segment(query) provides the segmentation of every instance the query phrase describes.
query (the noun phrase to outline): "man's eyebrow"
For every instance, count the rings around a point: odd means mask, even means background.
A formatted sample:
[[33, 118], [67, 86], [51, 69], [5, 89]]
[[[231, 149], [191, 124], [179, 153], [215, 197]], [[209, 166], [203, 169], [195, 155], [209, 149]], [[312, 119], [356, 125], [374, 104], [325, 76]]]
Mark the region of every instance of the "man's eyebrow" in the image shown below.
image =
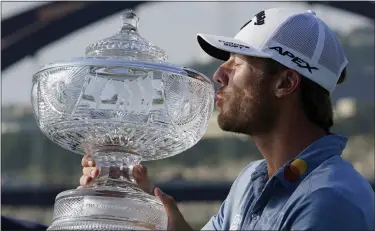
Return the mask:
[[240, 54], [234, 53], [230, 53], [230, 58], [237, 58], [235, 57], [240, 58], [242, 59], [246, 57], [245, 56]]
[[230, 53], [230, 57], [234, 57], [245, 58], [250, 58], [252, 57], [248, 56], [236, 53]]

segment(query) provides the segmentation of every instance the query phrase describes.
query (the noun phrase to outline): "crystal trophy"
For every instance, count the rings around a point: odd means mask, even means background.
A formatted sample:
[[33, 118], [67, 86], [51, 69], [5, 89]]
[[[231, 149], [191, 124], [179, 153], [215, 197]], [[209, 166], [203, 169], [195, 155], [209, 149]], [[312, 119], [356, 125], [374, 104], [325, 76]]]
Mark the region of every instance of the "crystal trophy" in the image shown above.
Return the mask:
[[170, 157], [189, 149], [201, 139], [205, 132], [214, 107], [214, 89], [212, 81], [204, 75], [194, 70], [168, 63], [166, 53], [140, 36], [137, 29], [139, 18], [130, 9], [122, 15], [122, 26], [117, 34], [88, 46], [84, 57], [74, 58], [61, 62], [46, 65], [33, 75], [31, 99], [36, 121], [42, 132], [54, 142], [66, 149], [82, 155], [86, 149], [100, 170], [99, 177], [88, 187], [61, 192], [56, 197], [52, 224], [47, 230], [167, 230], [167, 215], [162, 205], [155, 196], [147, 194], [137, 186], [132, 178], [132, 167], [143, 161], [155, 160]]

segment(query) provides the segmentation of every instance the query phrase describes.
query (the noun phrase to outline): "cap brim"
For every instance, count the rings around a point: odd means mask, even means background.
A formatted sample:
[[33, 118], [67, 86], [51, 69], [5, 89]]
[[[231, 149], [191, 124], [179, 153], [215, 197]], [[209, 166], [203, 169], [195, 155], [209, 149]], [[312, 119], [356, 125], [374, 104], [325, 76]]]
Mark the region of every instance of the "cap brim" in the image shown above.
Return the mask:
[[231, 53], [244, 55], [256, 57], [270, 58], [270, 55], [261, 51], [260, 51], [241, 41], [233, 38], [221, 36], [212, 35], [204, 34], [197, 34], [197, 39], [199, 44], [204, 51], [209, 55], [217, 59], [225, 61], [229, 59]]

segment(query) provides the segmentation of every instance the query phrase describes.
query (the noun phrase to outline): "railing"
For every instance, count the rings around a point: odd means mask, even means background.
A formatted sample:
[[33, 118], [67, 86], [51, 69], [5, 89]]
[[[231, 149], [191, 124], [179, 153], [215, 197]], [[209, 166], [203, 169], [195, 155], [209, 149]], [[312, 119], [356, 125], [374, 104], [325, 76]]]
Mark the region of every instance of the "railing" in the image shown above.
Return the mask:
[[[195, 182], [189, 181], [173, 181], [169, 182], [156, 184], [163, 191], [167, 194], [173, 196], [177, 202], [198, 201], [223, 201], [226, 197], [230, 189], [232, 182], [213, 182], [199, 181]], [[47, 186], [31, 187], [18, 187], [2, 188], [2, 196], [1, 201], [2, 205], [21, 206], [28, 206], [49, 207], [53, 206], [57, 194], [63, 191], [74, 188], [75, 187]], [[372, 187], [375, 192], [375, 182], [371, 182]]]

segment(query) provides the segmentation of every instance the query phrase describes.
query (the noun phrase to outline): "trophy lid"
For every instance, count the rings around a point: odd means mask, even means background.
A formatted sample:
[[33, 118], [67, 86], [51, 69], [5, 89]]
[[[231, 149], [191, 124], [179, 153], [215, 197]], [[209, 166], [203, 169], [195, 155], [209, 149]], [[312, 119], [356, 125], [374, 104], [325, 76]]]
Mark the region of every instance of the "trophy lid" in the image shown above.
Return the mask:
[[137, 17], [133, 10], [126, 10], [121, 16], [122, 22], [122, 26], [119, 32], [112, 36], [101, 40], [94, 43], [86, 47], [86, 57], [106, 58], [137, 61], [166, 62], [168, 58], [165, 51], [159, 47], [154, 45], [139, 35], [138, 31], [138, 27], [139, 17]]
[[120, 78], [129, 77], [138, 77], [143, 75], [149, 71], [154, 71], [160, 73], [176, 74], [190, 77], [201, 80], [213, 85], [212, 81], [205, 75], [189, 68], [169, 63], [167, 55], [165, 51], [139, 35], [138, 28], [139, 17], [137, 17], [133, 10], [127, 10], [121, 15], [122, 23], [122, 27], [115, 35], [98, 41], [86, 47], [85, 56], [81, 57], [73, 57], [68, 60], [50, 63], [43, 65], [32, 77], [36, 78], [42, 73], [48, 73], [50, 69], [77, 66], [88, 66], [92, 67], [96, 74], [102, 74], [114, 76], [119, 76]]

